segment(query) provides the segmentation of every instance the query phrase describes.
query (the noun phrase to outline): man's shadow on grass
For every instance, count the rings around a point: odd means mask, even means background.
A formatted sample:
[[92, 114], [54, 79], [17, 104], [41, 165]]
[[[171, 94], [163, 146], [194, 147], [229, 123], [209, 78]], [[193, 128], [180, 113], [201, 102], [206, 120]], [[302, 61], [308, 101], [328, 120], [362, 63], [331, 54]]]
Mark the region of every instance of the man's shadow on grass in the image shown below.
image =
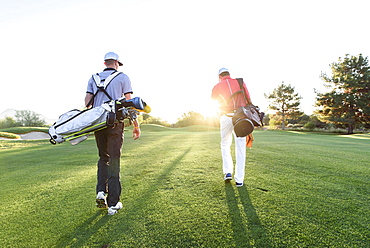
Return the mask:
[[56, 247], [82, 247], [89, 239], [92, 236], [109, 221], [109, 216], [107, 216], [106, 211], [106, 210], [101, 209], [103, 210], [98, 210], [95, 214], [85, 221], [74, 230], [74, 232], [69, 233], [66, 235], [61, 237], [59, 241], [56, 245]]
[[233, 187], [231, 183], [226, 182], [225, 185], [226, 196], [226, 200], [228, 205], [232, 228], [234, 236], [234, 240], [236, 247], [270, 247], [270, 242], [266, 232], [261, 223], [258, 216], [256, 211], [250, 199], [248, 191], [245, 186], [238, 188]]
[[[102, 228], [105, 226], [110, 219], [107, 215], [106, 210], [102, 210], [97, 212], [92, 216], [80, 225], [72, 232], [62, 237], [56, 246], [57, 247], [79, 247], [83, 246], [86, 242]], [[190, 152], [191, 148], [189, 148], [183, 152], [183, 153], [173, 160], [173, 162], [168, 165], [159, 176], [153, 183], [149, 185], [148, 190], [138, 198], [136, 204], [132, 205], [126, 207], [124, 212], [119, 213], [126, 221], [122, 223], [121, 228], [125, 225], [129, 226], [132, 220], [128, 218], [132, 213], [137, 213], [137, 210], [143, 205], [147, 205], [154, 193], [158, 188], [159, 186], [163, 184], [163, 179], [174, 170], [181, 160]], [[101, 247], [108, 247], [108, 244]], [[109, 241], [114, 243], [114, 239]]]

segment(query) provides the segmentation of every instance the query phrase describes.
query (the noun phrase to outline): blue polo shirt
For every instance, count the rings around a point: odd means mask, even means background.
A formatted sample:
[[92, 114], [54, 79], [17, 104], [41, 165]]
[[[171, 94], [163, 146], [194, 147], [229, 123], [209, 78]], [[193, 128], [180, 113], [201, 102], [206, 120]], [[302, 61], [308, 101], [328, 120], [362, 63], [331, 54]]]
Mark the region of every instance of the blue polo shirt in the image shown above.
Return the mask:
[[[108, 85], [105, 90], [114, 100], [119, 99], [125, 94], [129, 93], [133, 93], [130, 80], [128, 76], [123, 73], [118, 74]], [[106, 102], [110, 100], [103, 91], [99, 91], [95, 97], [93, 107], [99, 106]], [[95, 94], [98, 90], [98, 89], [92, 77], [88, 80], [87, 93]], [[112, 68], [107, 68], [102, 72], [98, 74], [101, 80], [105, 80], [108, 76], [117, 71]]]

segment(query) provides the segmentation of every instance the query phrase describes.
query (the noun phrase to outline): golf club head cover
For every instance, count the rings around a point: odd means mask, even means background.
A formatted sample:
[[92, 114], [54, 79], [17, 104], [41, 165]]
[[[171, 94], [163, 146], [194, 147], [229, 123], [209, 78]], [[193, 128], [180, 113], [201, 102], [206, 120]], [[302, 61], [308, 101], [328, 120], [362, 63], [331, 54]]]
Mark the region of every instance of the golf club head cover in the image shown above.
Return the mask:
[[135, 97], [129, 100], [127, 100], [125, 99], [121, 100], [122, 106], [128, 108], [126, 107], [131, 107], [135, 108], [139, 110], [143, 110], [144, 109], [144, 105], [143, 102], [140, 97]]
[[142, 111], [146, 113], [150, 113], [151, 111], [151, 107], [144, 102], [143, 101], [144, 109]]

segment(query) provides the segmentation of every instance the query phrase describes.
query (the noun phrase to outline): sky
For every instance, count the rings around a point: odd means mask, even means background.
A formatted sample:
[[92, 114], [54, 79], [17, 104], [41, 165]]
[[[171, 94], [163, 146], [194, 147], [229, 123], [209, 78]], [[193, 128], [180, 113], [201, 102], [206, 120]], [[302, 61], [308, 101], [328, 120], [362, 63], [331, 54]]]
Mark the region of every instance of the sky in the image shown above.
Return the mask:
[[152, 107], [151, 115], [174, 124], [185, 112], [194, 111], [207, 116], [214, 114], [217, 108], [210, 98], [211, 90], [218, 81], [217, 71], [223, 67], [228, 68], [233, 78], [243, 78], [250, 93], [253, 103], [267, 112], [269, 102], [263, 95], [270, 93], [282, 83], [290, 84], [301, 97], [301, 110], [310, 115], [315, 108], [315, 89], [326, 92], [320, 77], [321, 72], [331, 73], [330, 64], [347, 54], [354, 55], [362, 54], [366, 57], [370, 55], [369, 5], [367, 0], [321, 0], [317, 1], [277, 0], [252, 1], [246, 0], [188, 0], [184, 1], [162, 0], [18, 0], [9, 1], [0, 0], [0, 68], [1, 72], [0, 87], [0, 112], [10, 109], [33, 111], [50, 119], [55, 119], [69, 110], [83, 107], [88, 79], [95, 73], [100, 72], [105, 68], [103, 60], [105, 53], [112, 51], [118, 54], [123, 65], [119, 70], [129, 75], [135, 96], [139, 96]]

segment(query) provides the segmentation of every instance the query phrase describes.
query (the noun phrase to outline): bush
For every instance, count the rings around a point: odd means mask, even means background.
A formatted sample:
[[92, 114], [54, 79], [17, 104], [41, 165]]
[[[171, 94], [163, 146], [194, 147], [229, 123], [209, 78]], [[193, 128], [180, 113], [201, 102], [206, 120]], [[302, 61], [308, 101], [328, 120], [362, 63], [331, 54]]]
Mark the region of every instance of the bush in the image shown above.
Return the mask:
[[12, 117], [6, 117], [5, 119], [1, 119], [0, 122], [0, 129], [3, 128], [7, 128], [19, 126], [19, 122], [18, 124]]
[[[281, 128], [282, 126], [282, 120], [278, 119], [276, 119], [272, 118], [274, 119], [270, 119], [269, 124], [269, 126], [274, 126], [278, 128]], [[288, 124], [288, 121], [285, 121], [285, 126], [289, 125]]]
[[306, 128], [310, 130], [312, 130], [316, 127], [315, 123], [311, 122], [307, 122], [304, 126], [304, 128]]

